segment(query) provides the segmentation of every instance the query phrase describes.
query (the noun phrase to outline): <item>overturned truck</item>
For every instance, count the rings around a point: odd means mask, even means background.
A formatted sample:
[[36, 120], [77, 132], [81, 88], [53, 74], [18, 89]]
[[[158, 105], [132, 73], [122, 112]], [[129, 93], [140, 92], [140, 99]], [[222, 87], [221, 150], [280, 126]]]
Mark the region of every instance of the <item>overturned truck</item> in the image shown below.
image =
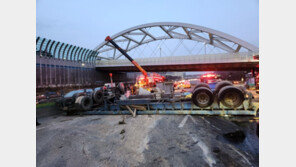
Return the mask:
[[120, 83], [116, 86], [106, 87], [106, 86], [92, 90], [75, 93], [66, 95], [57, 102], [57, 105], [67, 111], [67, 113], [81, 112], [84, 114], [131, 114], [134, 116], [137, 114], [200, 114], [219, 115], [223, 114], [240, 115], [256, 115], [256, 108], [252, 102], [252, 94], [247, 92], [245, 88], [234, 86], [230, 81], [222, 81], [216, 84], [215, 88], [212, 90], [207, 83], [200, 83], [193, 89], [191, 99], [181, 93], [176, 93], [172, 82], [157, 82], [153, 81], [153, 77], [149, 79], [147, 72], [133, 59], [108, 36], [104, 39], [109, 42], [139, 69], [142, 73], [144, 77], [142, 87], [139, 87], [137, 95], [129, 95], [126, 90], [123, 83]]
[[113, 87], [99, 87], [99, 88], [75, 91], [70, 92], [56, 102], [58, 106], [69, 114], [83, 114], [87, 115], [100, 114], [131, 114], [134, 116], [138, 114], [188, 114], [211, 115], [251, 115], [255, 116], [258, 109], [258, 103], [254, 103], [252, 100], [253, 95], [242, 86], [234, 86], [230, 81], [222, 81], [217, 83], [214, 89], [212, 89], [205, 83], [198, 83], [191, 92], [191, 97], [189, 97], [183, 93], [175, 93], [172, 82], [168, 82], [158, 83], [156, 87], [150, 91], [144, 90], [140, 90], [137, 95], [130, 95], [122, 82]]

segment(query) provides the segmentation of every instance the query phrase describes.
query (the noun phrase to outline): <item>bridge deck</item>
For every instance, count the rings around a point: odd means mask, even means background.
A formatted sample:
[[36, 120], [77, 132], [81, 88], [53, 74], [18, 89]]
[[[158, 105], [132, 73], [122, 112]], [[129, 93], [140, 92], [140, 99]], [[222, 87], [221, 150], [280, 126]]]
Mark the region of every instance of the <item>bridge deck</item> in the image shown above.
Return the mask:
[[[246, 53], [235, 53], [231, 54], [227, 53], [227, 54], [198, 55], [188, 56], [179, 56], [161, 57], [147, 58], [135, 59], [140, 65], [148, 71], [218, 71], [239, 70], [247, 70], [255, 68], [259, 65], [259, 60], [254, 60], [252, 54]], [[96, 67], [98, 70], [109, 71], [120, 71], [124, 72], [129, 71], [138, 71], [138, 69], [133, 66], [133, 64], [126, 59], [120, 59], [116, 60], [102, 60], [98, 61]]]

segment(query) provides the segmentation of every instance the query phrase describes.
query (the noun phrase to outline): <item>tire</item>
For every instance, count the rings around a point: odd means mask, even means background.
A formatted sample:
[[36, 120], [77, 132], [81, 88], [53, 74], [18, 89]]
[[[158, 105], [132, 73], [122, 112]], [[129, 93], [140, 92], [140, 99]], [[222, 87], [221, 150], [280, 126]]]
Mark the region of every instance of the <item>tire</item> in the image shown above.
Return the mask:
[[245, 86], [238, 86], [238, 88], [242, 91], [244, 95], [248, 92], [247, 91]]
[[214, 94], [218, 94], [219, 92], [223, 87], [233, 85], [230, 81], [220, 81], [222, 82], [218, 82], [215, 87]]
[[236, 108], [240, 106], [243, 102], [245, 98], [244, 97], [244, 93], [240, 90], [242, 89], [232, 86], [225, 86], [219, 91], [218, 96], [218, 100], [225, 106], [231, 108]]
[[192, 95], [192, 99], [191, 99], [193, 103], [197, 106], [201, 108], [205, 108], [211, 106], [214, 100], [214, 96], [212, 91], [209, 88], [205, 87], [200, 87], [194, 90]]
[[77, 97], [75, 102], [76, 106], [77, 109], [80, 110], [86, 111], [90, 109], [91, 109], [92, 105], [93, 107], [93, 102], [92, 98], [91, 98], [87, 96], [80, 96], [78, 97]]
[[194, 89], [195, 90], [200, 87], [205, 87], [209, 89], [210, 89], [209, 85], [205, 83], [201, 83], [197, 84], [193, 90], [194, 93]]
[[93, 97], [94, 102], [97, 104], [102, 104], [103, 103], [103, 99], [104, 97], [103, 92], [100, 90], [96, 90], [98, 91], [94, 92]]

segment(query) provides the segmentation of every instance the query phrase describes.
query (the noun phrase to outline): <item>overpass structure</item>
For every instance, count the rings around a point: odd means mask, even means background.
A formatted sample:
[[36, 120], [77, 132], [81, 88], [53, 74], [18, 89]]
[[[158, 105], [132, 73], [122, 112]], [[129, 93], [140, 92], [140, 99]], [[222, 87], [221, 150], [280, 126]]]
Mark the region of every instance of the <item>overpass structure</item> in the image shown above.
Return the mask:
[[[147, 58], [135, 59], [138, 63], [148, 71], [223, 71], [244, 70], [248, 70], [252, 69], [257, 68], [258, 64], [259, 64], [259, 60], [253, 58], [253, 56], [246, 53], [235, 53], [231, 54], [215, 54], [201, 55], [175, 56], [152, 58]], [[121, 59], [117, 60], [106, 60], [98, 61], [96, 65], [97, 69], [105, 71], [119, 71], [123, 72], [134, 71], [138, 71], [131, 62], [126, 59]]]
[[[123, 48], [128, 53], [139, 47], [156, 41], [176, 39], [181, 40], [188, 40], [200, 43], [206, 47], [207, 46], [219, 49], [220, 53], [208, 54], [195, 54], [179, 56], [170, 55], [165, 57], [150, 57], [143, 54], [141, 58], [135, 58], [136, 61], [148, 71], [196, 71], [229, 70], [246, 70], [255, 68], [259, 65], [259, 60], [254, 60], [253, 56], [259, 55], [259, 49], [255, 46], [247, 42], [225, 33], [205, 27], [190, 24], [175, 22], [159, 22], [146, 24], [133, 27], [120, 32], [110, 37]], [[128, 60], [124, 59], [121, 53], [117, 51], [114, 47], [107, 42], [103, 42], [94, 49], [100, 56], [96, 62], [96, 68], [105, 71], [137, 71]]]
[[[259, 60], [254, 60], [252, 56], [259, 55], [259, 49], [255, 46], [237, 38], [219, 31], [204, 27], [191, 24], [172, 22], [156, 22], [132, 27], [116, 34], [111, 37], [117, 44], [127, 52], [142, 66], [148, 71], [214, 71], [219, 70], [223, 71], [228, 70], [247, 70], [256, 68], [259, 64]], [[111, 45], [107, 42], [103, 42], [93, 49], [89, 49], [45, 38], [36, 37], [36, 82], [37, 88], [56, 87], [61, 87], [75, 85], [89, 85], [99, 81], [108, 80], [108, 72], [119, 72], [138, 71], [127, 59]], [[154, 51], [151, 55], [143, 54], [137, 54], [138, 58], [130, 53], [148, 44], [161, 41], [167, 41], [171, 40], [179, 40], [178, 47], [185, 41], [190, 41], [203, 46], [203, 51], [196, 53], [190, 53], [191, 48], [186, 48], [189, 52], [187, 55], [184, 53], [177, 55], [173, 54], [176, 49], [164, 57], [155, 57]], [[208, 52], [210, 48], [219, 50], [215, 53]]]

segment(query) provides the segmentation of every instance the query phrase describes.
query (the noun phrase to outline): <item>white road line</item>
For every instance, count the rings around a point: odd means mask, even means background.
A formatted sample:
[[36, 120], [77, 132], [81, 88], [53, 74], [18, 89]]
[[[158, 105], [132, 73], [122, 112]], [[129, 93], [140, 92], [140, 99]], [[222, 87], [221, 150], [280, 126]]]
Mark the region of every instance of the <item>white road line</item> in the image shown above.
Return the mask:
[[211, 154], [209, 149], [204, 142], [201, 141], [196, 135], [197, 134], [192, 134], [188, 133], [189, 137], [190, 135], [194, 142], [197, 142], [197, 144], [201, 149], [203, 153], [203, 155], [205, 158], [205, 160], [209, 165], [211, 167], [215, 164], [216, 164], [216, 162], [212, 155]]
[[196, 120], [190, 115], [189, 116], [194, 123], [195, 124], [197, 124]]
[[[197, 144], [201, 149], [203, 153], [203, 155], [205, 159], [205, 160], [209, 165], [211, 167], [215, 164], [216, 164], [216, 162], [211, 153], [210, 152], [209, 148], [207, 147], [205, 143], [200, 140], [196, 134], [190, 134], [188, 131], [187, 134], [191, 137], [194, 142], [197, 142]], [[189, 116], [191, 119], [194, 123], [195, 124], [197, 124], [196, 120], [190, 115], [186, 115], [182, 121], [179, 125], [178, 127], [181, 128], [184, 126]]]
[[184, 128], [183, 127], [185, 124], [187, 120], [189, 115], [186, 115], [182, 121], [179, 125], [178, 127], [180, 128]]
[[209, 124], [214, 128], [217, 130], [221, 131], [221, 129], [213, 125], [203, 117], [201, 117], [205, 122]]
[[217, 127], [214, 126], [214, 125], [210, 125], [217, 130], [221, 131], [221, 129]]
[[211, 167], [215, 164], [216, 164], [215, 160], [214, 159], [210, 153], [209, 149], [203, 142], [199, 140], [199, 142], [197, 143], [200, 148], [202, 149], [203, 153], [206, 158], [207, 161], [210, 166]]
[[210, 124], [209, 120], [208, 122], [204, 117], [201, 117], [203, 120], [209, 124]]
[[241, 153], [235, 148], [233, 147], [235, 146], [230, 145], [230, 147], [242, 157], [243, 157], [244, 160], [251, 166], [253, 166], [249, 160]]
[[42, 127], [35, 130], [37, 130], [37, 131], [45, 128], [46, 127]]

